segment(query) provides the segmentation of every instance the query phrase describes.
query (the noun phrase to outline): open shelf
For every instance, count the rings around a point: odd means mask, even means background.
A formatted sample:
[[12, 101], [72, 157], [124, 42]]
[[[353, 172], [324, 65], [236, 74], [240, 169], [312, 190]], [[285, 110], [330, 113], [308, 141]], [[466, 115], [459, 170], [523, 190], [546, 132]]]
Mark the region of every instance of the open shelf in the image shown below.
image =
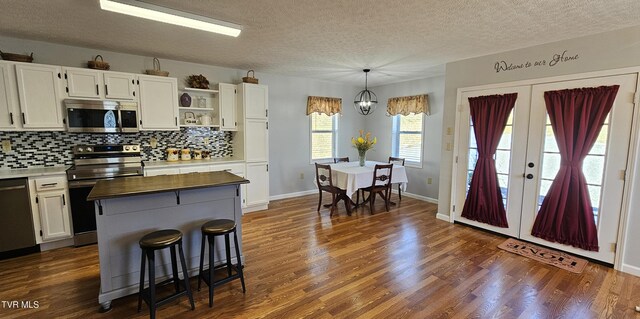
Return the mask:
[[204, 108], [192, 107], [179, 107], [179, 110], [194, 111], [198, 111], [205, 112], [203, 111], [210, 112], [214, 110], [214, 108], [208, 107]]
[[219, 125], [208, 125], [190, 124], [181, 124], [178, 126], [183, 127], [204, 127], [215, 128], [219, 128]]
[[208, 89], [189, 88], [187, 88], [186, 86], [183, 90], [185, 91], [194, 92], [206, 93], [211, 94], [216, 94], [220, 92], [218, 90]]

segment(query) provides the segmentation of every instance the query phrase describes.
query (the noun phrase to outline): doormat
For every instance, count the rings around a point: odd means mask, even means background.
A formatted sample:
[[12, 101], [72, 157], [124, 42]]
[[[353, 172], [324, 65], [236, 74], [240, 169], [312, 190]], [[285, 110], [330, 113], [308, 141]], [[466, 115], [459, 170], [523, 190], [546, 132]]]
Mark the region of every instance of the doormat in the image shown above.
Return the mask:
[[587, 260], [579, 258], [557, 251], [538, 246], [511, 238], [510, 238], [498, 246], [498, 248], [547, 264], [575, 273], [582, 273], [588, 262]]

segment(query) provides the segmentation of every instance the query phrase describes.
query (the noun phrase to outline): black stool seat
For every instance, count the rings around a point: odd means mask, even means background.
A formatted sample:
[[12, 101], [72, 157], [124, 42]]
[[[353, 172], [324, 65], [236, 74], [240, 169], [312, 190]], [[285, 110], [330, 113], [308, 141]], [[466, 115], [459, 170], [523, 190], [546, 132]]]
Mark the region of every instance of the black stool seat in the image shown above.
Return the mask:
[[174, 244], [182, 239], [182, 233], [179, 231], [174, 229], [158, 230], [148, 234], [147, 234], [140, 239], [139, 244], [141, 248], [146, 249], [160, 249], [168, 247]]
[[[243, 273], [243, 269], [240, 250], [237, 235], [237, 230], [235, 221], [226, 219], [211, 220], [202, 225], [201, 229], [202, 233], [202, 237], [199, 272], [198, 279], [198, 290], [200, 290], [202, 280], [209, 286], [209, 307], [213, 306], [213, 288], [236, 279], [240, 279], [242, 287], [243, 293], [246, 292]], [[224, 236], [226, 260], [226, 264], [221, 265], [214, 267], [215, 236]], [[231, 261], [230, 234], [233, 232], [237, 264], [233, 265]], [[214, 281], [214, 275], [215, 269], [223, 268], [224, 266], [227, 271], [227, 277]], [[204, 270], [205, 248], [206, 242], [208, 242], [209, 252], [208, 259], [209, 269]]]
[[[157, 307], [185, 295], [188, 297], [193, 311], [195, 307], [192, 294], [190, 287], [188, 274], [182, 244], [182, 234], [179, 230], [171, 229], [166, 229], [149, 233], [145, 235], [140, 239], [139, 244], [142, 250], [141, 267], [138, 300], [138, 313], [141, 309], [143, 299], [149, 305], [150, 315], [151, 319], [155, 319], [156, 309]], [[171, 258], [171, 266], [172, 276], [168, 279], [159, 283], [155, 283], [155, 251], [169, 247]], [[172, 294], [162, 299], [158, 300], [156, 294], [156, 290], [157, 286], [163, 286], [172, 282], [176, 291]], [[148, 278], [149, 284], [148, 288], [144, 288], [145, 276], [145, 264], [148, 259]], [[180, 280], [178, 273], [178, 266], [177, 255], [180, 259], [180, 262], [183, 274], [183, 280]], [[178, 254], [176, 254], [176, 246], [178, 246]], [[182, 285], [184, 289], [180, 289]]]
[[226, 219], [217, 219], [206, 222], [201, 228], [202, 232], [208, 235], [213, 235], [229, 233], [235, 229], [236, 225], [235, 221]]

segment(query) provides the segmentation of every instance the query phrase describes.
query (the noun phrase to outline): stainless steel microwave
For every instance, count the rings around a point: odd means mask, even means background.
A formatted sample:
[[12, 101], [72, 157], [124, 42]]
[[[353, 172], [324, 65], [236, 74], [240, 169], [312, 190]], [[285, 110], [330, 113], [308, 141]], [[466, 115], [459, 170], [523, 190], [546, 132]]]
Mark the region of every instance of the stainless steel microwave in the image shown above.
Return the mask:
[[139, 131], [138, 126], [138, 106], [136, 102], [131, 102], [104, 100], [87, 100], [68, 99], [64, 100], [66, 115], [65, 120], [68, 132], [109, 133], [134, 133]]

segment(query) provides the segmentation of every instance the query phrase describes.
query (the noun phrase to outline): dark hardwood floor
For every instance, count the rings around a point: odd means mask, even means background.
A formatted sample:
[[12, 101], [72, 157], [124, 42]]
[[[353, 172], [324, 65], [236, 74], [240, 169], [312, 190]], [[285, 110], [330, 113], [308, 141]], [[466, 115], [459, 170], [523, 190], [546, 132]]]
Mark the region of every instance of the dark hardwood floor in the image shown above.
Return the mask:
[[[269, 210], [245, 215], [243, 232], [247, 293], [243, 295], [238, 280], [215, 289], [214, 308], [208, 308], [207, 289], [195, 293], [196, 310], [191, 312], [186, 297], [159, 308], [157, 318], [466, 318], [640, 318], [633, 308], [640, 303], [640, 279], [591, 262], [582, 274], [575, 274], [500, 250], [496, 247], [506, 238], [471, 228], [435, 219], [436, 205], [406, 197], [389, 212], [384, 212], [383, 203], [377, 203], [375, 216], [366, 208], [358, 208], [351, 217], [346, 215], [343, 205], [331, 219], [328, 210], [323, 208], [320, 214], [316, 214], [317, 196], [306, 196], [272, 202]], [[38, 301], [38, 309], [10, 309], [3, 303], [0, 318], [145, 318], [149, 315], [146, 306], [138, 315], [136, 295], [114, 300], [112, 312], [98, 313], [99, 273], [97, 247], [93, 245], [80, 248], [66, 248], [0, 261], [0, 301]], [[192, 288], [197, 282], [192, 278]]]

